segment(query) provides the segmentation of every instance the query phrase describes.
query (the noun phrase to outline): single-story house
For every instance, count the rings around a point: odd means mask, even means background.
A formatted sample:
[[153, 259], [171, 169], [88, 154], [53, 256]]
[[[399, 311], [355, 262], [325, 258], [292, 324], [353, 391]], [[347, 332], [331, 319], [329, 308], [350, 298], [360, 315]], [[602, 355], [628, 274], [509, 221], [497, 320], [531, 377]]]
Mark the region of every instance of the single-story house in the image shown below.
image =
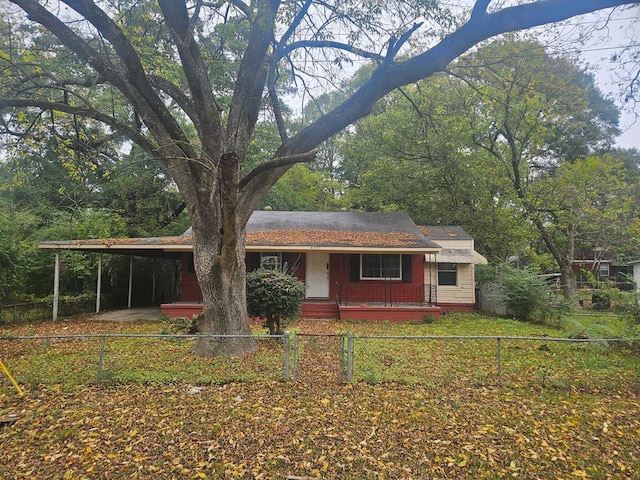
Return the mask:
[[[459, 227], [417, 227], [408, 215], [398, 212], [375, 213], [353, 212], [307, 212], [255, 211], [247, 224], [246, 255], [247, 270], [284, 265], [307, 286], [302, 312], [302, 318], [328, 318], [385, 320], [394, 321], [420, 320], [428, 316], [438, 317], [442, 311], [470, 311], [475, 303], [473, 265], [487, 261], [473, 250], [473, 239]], [[65, 249], [147, 256], [162, 255], [181, 259], [180, 301], [161, 305], [163, 312], [169, 316], [191, 316], [202, 310], [202, 299], [194, 268], [190, 228], [181, 236], [156, 238], [77, 240], [39, 243], [39, 248]]]
[[[621, 289], [627, 290], [633, 288], [629, 278], [631, 271], [631, 263], [622, 260], [616, 257], [615, 252], [604, 252], [600, 250], [587, 250], [578, 253], [572, 263], [572, 268], [576, 276], [578, 284], [578, 288], [594, 288], [600, 282], [611, 282]], [[587, 272], [591, 275], [595, 283], [589, 279], [584, 277], [583, 272]]]

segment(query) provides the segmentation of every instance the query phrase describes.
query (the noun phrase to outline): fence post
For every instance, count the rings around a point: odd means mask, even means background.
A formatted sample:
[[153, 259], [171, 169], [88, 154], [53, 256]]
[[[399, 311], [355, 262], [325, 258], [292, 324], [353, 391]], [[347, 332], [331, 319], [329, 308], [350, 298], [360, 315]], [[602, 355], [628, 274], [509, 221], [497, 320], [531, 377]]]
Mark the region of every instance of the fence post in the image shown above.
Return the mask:
[[299, 353], [298, 342], [298, 336], [297, 332], [294, 331], [293, 344], [293, 373], [292, 380], [297, 382], [298, 364], [298, 357]]
[[290, 336], [289, 331], [285, 331], [282, 335], [283, 351], [284, 359], [284, 381], [287, 382], [290, 380]]
[[497, 337], [497, 366], [498, 382], [498, 386], [502, 388], [502, 373], [501, 352], [501, 337]]
[[106, 341], [106, 337], [104, 334], [101, 338], [99, 356], [97, 371], [97, 374], [96, 383], [100, 385], [102, 373], [102, 366], [103, 362], [104, 350]]
[[354, 342], [354, 338], [352, 333], [348, 331], [347, 338], [347, 382], [352, 382], [353, 378], [353, 368]]
[[340, 337], [339, 361], [339, 381], [345, 381], [346, 377], [346, 372], [345, 368], [346, 364], [345, 359], [345, 348], [346, 344], [345, 340], [345, 336], [343, 333]]

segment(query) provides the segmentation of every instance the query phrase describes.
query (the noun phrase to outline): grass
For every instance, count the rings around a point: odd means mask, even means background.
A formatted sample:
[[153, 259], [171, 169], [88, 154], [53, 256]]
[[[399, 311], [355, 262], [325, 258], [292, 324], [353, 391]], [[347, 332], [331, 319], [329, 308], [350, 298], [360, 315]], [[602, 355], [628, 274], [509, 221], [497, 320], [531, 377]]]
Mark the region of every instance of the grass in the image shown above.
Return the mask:
[[[241, 381], [259, 381], [282, 379], [282, 347], [271, 340], [260, 340], [257, 352], [241, 357], [200, 358], [192, 354], [193, 341], [156, 338], [118, 338], [106, 339], [99, 383], [158, 383], [187, 382], [200, 385]], [[22, 382], [34, 385], [44, 384], [86, 385], [97, 381], [100, 346], [100, 337], [83, 339], [39, 340], [16, 340], [5, 342], [0, 351], [2, 356], [11, 366], [11, 373]]]
[[[381, 322], [339, 322], [321, 325], [323, 333], [351, 333], [354, 337], [354, 381], [367, 383], [398, 382], [436, 387], [460, 384], [483, 386], [509, 385], [526, 387], [567, 388], [589, 389], [595, 384], [603, 388], [614, 388], [622, 382], [633, 382], [638, 379], [639, 363], [637, 352], [616, 344], [554, 342], [554, 338], [565, 338], [576, 328], [577, 322], [567, 321], [563, 327], [553, 327], [473, 314], [450, 314], [433, 323], [404, 324]], [[111, 337], [106, 340], [99, 378], [98, 373], [100, 337], [0, 340], [0, 356], [10, 367], [13, 375], [23, 383], [32, 385], [45, 384], [88, 385], [98, 381], [103, 384], [184, 382], [199, 385], [249, 381], [270, 381], [283, 379], [282, 343], [272, 340], [257, 340], [258, 351], [240, 358], [202, 358], [192, 355], [193, 340], [178, 338], [133, 338]], [[80, 319], [76, 321], [27, 324], [1, 328], [5, 337], [24, 335], [103, 334], [159, 334], [167, 331], [166, 322], [150, 321], [122, 322], [93, 322]], [[316, 370], [337, 368], [338, 354], [329, 355], [318, 346], [318, 337], [305, 337], [299, 344], [299, 358], [318, 356]], [[625, 330], [625, 324], [618, 317], [579, 317], [580, 334], [597, 332], [598, 325], [606, 325], [606, 337], [616, 336]], [[491, 336], [536, 337], [536, 341], [502, 339], [500, 343], [500, 361], [498, 365], [498, 342], [494, 339], [407, 339], [367, 338], [372, 336]], [[293, 332], [302, 332], [311, 324], [299, 320], [289, 327]], [[258, 333], [265, 333], [256, 323], [253, 329]]]
[[[480, 386], [491, 386], [499, 383], [522, 387], [539, 386], [551, 388], [572, 388], [587, 389], [597, 385], [603, 388], [616, 388], [622, 381], [631, 384], [637, 380], [640, 363], [637, 356], [624, 345], [603, 342], [589, 343], [575, 343], [557, 342], [554, 338], [566, 339], [576, 324], [567, 321], [562, 326], [553, 327], [479, 315], [457, 314], [444, 316], [439, 322], [425, 324], [355, 323], [341, 326], [355, 334], [354, 380], [374, 384], [384, 381], [395, 381], [436, 386], [464, 383]], [[498, 377], [498, 345], [496, 340], [478, 339], [424, 339], [406, 340], [365, 338], [376, 335], [431, 336], [490, 336], [535, 337], [541, 339], [534, 341], [502, 339], [500, 343], [500, 377]], [[606, 317], [606, 338], [616, 337], [627, 330], [626, 324], [617, 317]], [[597, 317], [580, 318], [582, 328], [596, 338], [604, 336], [592, 334], [603, 319]]]

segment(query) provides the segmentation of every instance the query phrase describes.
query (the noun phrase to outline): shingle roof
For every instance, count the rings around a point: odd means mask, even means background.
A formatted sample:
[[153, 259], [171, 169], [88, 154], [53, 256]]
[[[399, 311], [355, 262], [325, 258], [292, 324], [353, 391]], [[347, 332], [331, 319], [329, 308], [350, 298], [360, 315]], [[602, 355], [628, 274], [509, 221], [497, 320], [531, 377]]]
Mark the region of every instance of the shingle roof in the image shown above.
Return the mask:
[[[284, 247], [289, 248], [298, 247], [330, 249], [335, 248], [339, 249], [344, 248], [353, 249], [360, 248], [386, 250], [390, 249], [427, 250], [440, 249], [439, 245], [426, 238], [407, 214], [400, 212], [370, 213], [364, 212], [305, 212], [255, 211], [247, 224], [247, 248], [252, 249], [263, 247]], [[100, 247], [111, 250], [131, 248], [138, 249], [144, 246], [168, 247], [189, 247], [191, 243], [191, 229], [188, 229], [182, 236], [138, 239], [115, 239], [81, 240], [58, 242], [41, 242], [40, 247], [47, 248], [95, 249]]]
[[323, 247], [376, 247], [387, 248], [391, 247], [426, 248], [439, 248], [436, 244], [425, 238], [415, 224], [407, 214], [400, 212], [371, 213], [365, 212], [301, 212], [255, 211], [247, 224], [247, 244], [276, 246], [295, 245], [305, 245]]
[[470, 240], [474, 239], [461, 227], [457, 226], [439, 226], [420, 226], [418, 227], [425, 237], [429, 239], [437, 242], [437, 240], [451, 240], [455, 239], [464, 240]]

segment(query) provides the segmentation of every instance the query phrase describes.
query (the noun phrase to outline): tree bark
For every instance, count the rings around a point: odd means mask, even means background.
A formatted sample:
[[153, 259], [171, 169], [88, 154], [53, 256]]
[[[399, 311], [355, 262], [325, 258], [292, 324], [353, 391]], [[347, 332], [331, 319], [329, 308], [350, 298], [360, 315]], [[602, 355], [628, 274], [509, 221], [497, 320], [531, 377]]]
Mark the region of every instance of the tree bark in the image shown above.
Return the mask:
[[[238, 335], [242, 338], [221, 337], [212, 339], [199, 339], [194, 351], [199, 356], [238, 355], [255, 350], [256, 344], [251, 335], [246, 306], [246, 267], [245, 263], [246, 241], [246, 224], [253, 210], [242, 204], [237, 183], [237, 175], [240, 163], [239, 157], [233, 151], [220, 157], [217, 177], [203, 172], [200, 187], [194, 189], [192, 181], [180, 182], [185, 191], [183, 195], [188, 206], [192, 222], [192, 239], [195, 271], [201, 289], [203, 304], [203, 313], [199, 327], [200, 333], [225, 336]], [[211, 191], [211, 184], [216, 187]]]
[[[197, 274], [203, 297], [203, 315], [199, 329], [202, 334], [237, 335], [248, 337], [224, 337], [199, 339], [194, 349], [195, 353], [200, 356], [239, 355], [256, 350], [256, 346], [247, 320], [244, 245], [244, 241], [236, 248], [222, 247], [218, 237], [205, 233], [211, 229], [205, 226], [200, 233], [194, 232], [194, 256], [199, 259], [195, 265]], [[244, 228], [232, 235], [239, 239], [244, 237]]]
[[576, 297], [577, 291], [577, 281], [575, 273], [572, 267], [571, 263], [568, 264], [560, 265], [560, 279], [562, 288], [563, 296], [566, 301], [570, 301]]

